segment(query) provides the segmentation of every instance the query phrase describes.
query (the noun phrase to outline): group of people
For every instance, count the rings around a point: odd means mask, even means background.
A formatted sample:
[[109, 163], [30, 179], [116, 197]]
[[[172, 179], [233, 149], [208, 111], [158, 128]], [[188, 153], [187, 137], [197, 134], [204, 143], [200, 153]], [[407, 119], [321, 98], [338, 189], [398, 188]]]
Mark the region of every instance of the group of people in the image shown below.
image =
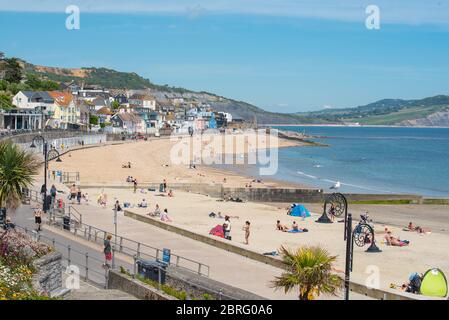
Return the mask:
[[[76, 201], [80, 205], [83, 198], [85, 202], [88, 203], [88, 193], [82, 194], [81, 189], [74, 184], [71, 185], [70, 190], [69, 200], [73, 202], [72, 203], [76, 200]], [[55, 186], [53, 185], [50, 192], [52, 196], [52, 198], [55, 197], [57, 192]]]
[[293, 221], [291, 228], [281, 223], [280, 220], [277, 220], [276, 226], [276, 230], [284, 232], [308, 232], [308, 229], [304, 228], [300, 228], [296, 221]]
[[161, 221], [166, 222], [170, 222], [174, 221], [168, 216], [168, 210], [166, 207], [161, 213], [161, 210], [158, 204], [156, 204], [154, 211], [148, 212], [150, 213], [146, 214], [152, 217], [160, 217]]
[[125, 164], [122, 164], [122, 168], [129, 168], [130, 170], [131, 166], [131, 162], [129, 162]]

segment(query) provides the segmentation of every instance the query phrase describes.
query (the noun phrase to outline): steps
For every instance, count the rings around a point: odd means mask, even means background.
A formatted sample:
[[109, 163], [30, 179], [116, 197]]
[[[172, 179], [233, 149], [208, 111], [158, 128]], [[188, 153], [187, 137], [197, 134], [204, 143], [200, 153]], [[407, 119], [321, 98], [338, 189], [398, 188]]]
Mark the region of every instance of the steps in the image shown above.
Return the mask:
[[[80, 289], [72, 289], [70, 293], [69, 293], [64, 296], [64, 300], [138, 300], [137, 298], [129, 294], [119, 290], [113, 289], [102, 289], [84, 281], [80, 281]], [[64, 274], [64, 279], [66, 276]], [[65, 281], [62, 282], [65, 283]]]

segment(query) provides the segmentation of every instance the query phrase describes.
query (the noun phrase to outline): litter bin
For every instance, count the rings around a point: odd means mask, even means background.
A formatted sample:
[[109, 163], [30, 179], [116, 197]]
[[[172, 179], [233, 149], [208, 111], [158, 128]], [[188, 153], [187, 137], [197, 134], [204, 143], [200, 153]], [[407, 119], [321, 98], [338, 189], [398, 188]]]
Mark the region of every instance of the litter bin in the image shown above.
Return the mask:
[[166, 264], [162, 262], [145, 260], [138, 260], [137, 263], [138, 270], [138, 274], [146, 279], [149, 279], [159, 283], [160, 280], [160, 284], [165, 284], [166, 268]]
[[66, 230], [70, 231], [70, 217], [68, 216], [64, 216], [63, 219], [63, 229]]

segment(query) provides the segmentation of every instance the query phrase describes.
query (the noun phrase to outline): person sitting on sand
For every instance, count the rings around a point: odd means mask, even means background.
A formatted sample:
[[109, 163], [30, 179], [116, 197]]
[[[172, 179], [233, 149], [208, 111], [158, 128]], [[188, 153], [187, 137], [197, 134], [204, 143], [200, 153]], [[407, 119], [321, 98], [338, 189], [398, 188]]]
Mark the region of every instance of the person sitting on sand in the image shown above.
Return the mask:
[[139, 205], [138, 203], [138, 207], [143, 208], [147, 208], [148, 206], [148, 205], [145, 199], [142, 199], [142, 201]]
[[385, 234], [385, 239], [387, 243], [387, 245], [394, 246], [400, 246], [400, 247], [409, 245], [409, 241], [405, 240], [400, 240], [400, 239], [393, 236], [391, 231], [387, 231], [386, 236]]
[[415, 231], [421, 234], [424, 233], [429, 233], [431, 232], [430, 229], [425, 229], [419, 226], [414, 226], [412, 222], [410, 222], [406, 229], [407, 230], [411, 231]]
[[148, 215], [153, 216], [153, 217], [160, 216], [161, 214], [160, 208], [158, 204], [157, 203], [154, 211], [149, 213]]
[[304, 228], [300, 228], [298, 224], [297, 224], [295, 220], [292, 225], [292, 230], [291, 228], [290, 232], [307, 232], [308, 230]]
[[280, 220], [277, 220], [276, 229], [283, 232], [287, 232], [288, 231], [288, 227], [284, 225], [281, 224]]
[[166, 222], [171, 222], [173, 221], [169, 218], [168, 214], [168, 210], [166, 209], [164, 209], [163, 213], [160, 215], [161, 219], [161, 221]]
[[168, 197], [173, 197], [174, 195], [172, 190], [170, 189], [168, 193]]

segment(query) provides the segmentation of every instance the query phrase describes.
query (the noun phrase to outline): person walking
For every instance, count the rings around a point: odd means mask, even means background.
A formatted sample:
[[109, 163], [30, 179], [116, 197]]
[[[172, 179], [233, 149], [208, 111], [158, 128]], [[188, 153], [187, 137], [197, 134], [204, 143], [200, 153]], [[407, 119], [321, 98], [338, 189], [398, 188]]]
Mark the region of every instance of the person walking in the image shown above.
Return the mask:
[[41, 209], [37, 209], [34, 211], [35, 223], [37, 227], [36, 231], [40, 232], [41, 231], [42, 215], [42, 211]]
[[137, 179], [134, 179], [133, 182], [134, 193], [136, 193], [138, 184], [137, 183]]
[[54, 184], [53, 184], [50, 190], [50, 193], [52, 201], [51, 204], [52, 202], [52, 207], [54, 208], [55, 203], [57, 194], [57, 190]]
[[81, 204], [81, 200], [82, 196], [81, 190], [78, 186], [77, 191], [77, 200], [79, 206]]
[[247, 221], [246, 220], [245, 225], [243, 228], [243, 231], [245, 231], [245, 244], [248, 245], [249, 245], [250, 228], [250, 223], [251, 222]]
[[108, 234], [105, 240], [104, 241], [104, 249], [103, 251], [105, 256], [105, 260], [104, 267], [109, 268], [110, 268], [110, 266], [109, 262], [112, 261], [112, 250], [111, 243], [112, 235]]

